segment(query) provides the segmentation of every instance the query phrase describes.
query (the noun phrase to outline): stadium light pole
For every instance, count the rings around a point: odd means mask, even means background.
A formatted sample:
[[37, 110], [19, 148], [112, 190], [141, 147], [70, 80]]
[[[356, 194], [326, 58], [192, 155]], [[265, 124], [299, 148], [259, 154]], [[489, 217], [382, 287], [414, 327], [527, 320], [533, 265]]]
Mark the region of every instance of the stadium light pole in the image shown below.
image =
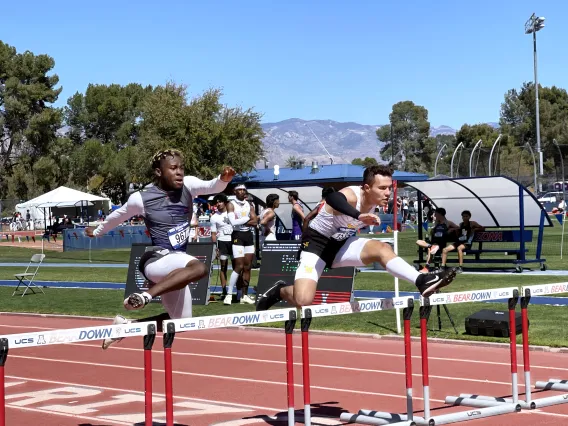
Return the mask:
[[536, 105], [536, 132], [537, 144], [536, 148], [538, 157], [539, 167], [539, 176], [538, 191], [541, 192], [542, 188], [543, 164], [543, 155], [541, 150], [540, 129], [539, 106], [538, 84], [537, 71], [537, 50], [536, 33], [544, 27], [544, 17], [538, 17], [533, 13], [529, 19], [525, 22], [525, 34], [533, 34], [533, 46], [534, 68], [534, 77]]

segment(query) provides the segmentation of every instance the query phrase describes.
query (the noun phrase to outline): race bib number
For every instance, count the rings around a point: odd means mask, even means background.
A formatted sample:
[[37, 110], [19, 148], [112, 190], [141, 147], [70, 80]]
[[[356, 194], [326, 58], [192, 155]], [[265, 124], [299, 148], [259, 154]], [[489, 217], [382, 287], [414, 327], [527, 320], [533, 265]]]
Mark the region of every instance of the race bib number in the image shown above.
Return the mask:
[[177, 249], [183, 246], [187, 241], [189, 237], [190, 233], [190, 227], [188, 222], [186, 222], [180, 225], [179, 225], [172, 229], [168, 230], [168, 235], [170, 243], [173, 249]]
[[332, 235], [332, 238], [336, 240], [341, 241], [349, 238], [356, 235], [356, 229], [344, 227], [340, 227], [338, 232]]
[[444, 236], [444, 232], [436, 232], [434, 235], [434, 237], [438, 238], [442, 238]]

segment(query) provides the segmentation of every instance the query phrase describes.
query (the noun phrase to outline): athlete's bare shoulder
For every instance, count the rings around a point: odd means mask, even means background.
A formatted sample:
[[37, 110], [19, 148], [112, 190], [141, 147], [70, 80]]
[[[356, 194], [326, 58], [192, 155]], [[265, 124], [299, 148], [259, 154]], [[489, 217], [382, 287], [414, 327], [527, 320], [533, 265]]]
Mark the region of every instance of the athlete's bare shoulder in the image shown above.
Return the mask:
[[351, 187], [342, 188], [339, 192], [343, 193], [350, 204], [355, 205], [357, 204], [357, 195]]

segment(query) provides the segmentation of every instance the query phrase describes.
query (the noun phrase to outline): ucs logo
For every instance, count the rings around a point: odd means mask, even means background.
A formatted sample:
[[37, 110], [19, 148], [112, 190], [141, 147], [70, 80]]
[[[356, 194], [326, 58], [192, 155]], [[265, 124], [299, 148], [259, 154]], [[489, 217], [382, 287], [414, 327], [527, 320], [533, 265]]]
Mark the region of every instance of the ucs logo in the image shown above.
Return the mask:
[[17, 345], [29, 344], [33, 344], [34, 343], [34, 339], [32, 338], [20, 338], [22, 339], [18, 339], [14, 340], [14, 344]]

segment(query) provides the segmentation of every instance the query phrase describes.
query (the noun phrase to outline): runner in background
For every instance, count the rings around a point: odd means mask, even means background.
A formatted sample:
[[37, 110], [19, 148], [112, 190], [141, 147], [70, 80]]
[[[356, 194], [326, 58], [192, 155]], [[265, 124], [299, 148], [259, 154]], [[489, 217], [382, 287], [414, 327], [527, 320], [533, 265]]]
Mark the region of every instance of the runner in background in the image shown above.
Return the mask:
[[242, 288], [237, 288], [237, 301], [248, 304], [255, 304], [254, 300], [248, 296], [248, 290], [250, 278], [250, 273], [255, 250], [254, 239], [251, 227], [256, 227], [258, 224], [258, 218], [251, 203], [247, 199], [247, 190], [245, 184], [239, 184], [234, 188], [235, 199], [230, 201], [227, 206], [228, 217], [230, 222], [233, 227], [232, 240], [233, 245], [232, 248], [234, 263], [232, 272], [229, 281], [228, 293], [224, 300], [224, 305], [230, 305], [232, 302], [232, 290], [242, 278]]
[[217, 210], [211, 217], [210, 221], [211, 225], [211, 236], [212, 240], [216, 245], [216, 254], [220, 262], [220, 269], [219, 273], [222, 289], [222, 298], [226, 297], [228, 293], [226, 288], [227, 280], [228, 261], [232, 254], [232, 244], [231, 237], [233, 228], [229, 220], [226, 206], [228, 201], [227, 196], [222, 193], [216, 195], [213, 200], [213, 205], [215, 205]]
[[301, 240], [302, 236], [302, 227], [305, 216], [302, 207], [298, 201], [299, 195], [297, 191], [292, 190], [288, 192], [288, 200], [291, 205], [292, 203], [292, 210], [291, 214], [292, 222], [292, 227], [291, 240]]
[[264, 241], [276, 241], [276, 216], [275, 211], [279, 206], [280, 202], [279, 199], [279, 195], [275, 194], [269, 194], [266, 198], [266, 207], [263, 211], [260, 217], [260, 225], [262, 226]]
[[[134, 216], [143, 216], [153, 247], [149, 247], [140, 260], [139, 269], [148, 282], [149, 291], [131, 294], [123, 303], [125, 309], [132, 310], [144, 308], [154, 297], [161, 296], [162, 303], [167, 312], [152, 318], [148, 318], [139, 321], [157, 321], [160, 328], [163, 320], [192, 317], [192, 299], [188, 283], [196, 282], [208, 273], [206, 265], [185, 252], [190, 234], [190, 222], [193, 216], [192, 201], [197, 196], [223, 191], [236, 173], [231, 167], [225, 167], [220, 176], [207, 182], [192, 176], [184, 176], [183, 156], [179, 150], [167, 149], [153, 156], [151, 164], [156, 182], [130, 195], [127, 202], [108, 216], [106, 221], [95, 228], [86, 228], [85, 234], [91, 238], [101, 236]], [[114, 320], [114, 324], [122, 324], [131, 322], [118, 314]], [[105, 339], [102, 346], [104, 350], [119, 339]]]

